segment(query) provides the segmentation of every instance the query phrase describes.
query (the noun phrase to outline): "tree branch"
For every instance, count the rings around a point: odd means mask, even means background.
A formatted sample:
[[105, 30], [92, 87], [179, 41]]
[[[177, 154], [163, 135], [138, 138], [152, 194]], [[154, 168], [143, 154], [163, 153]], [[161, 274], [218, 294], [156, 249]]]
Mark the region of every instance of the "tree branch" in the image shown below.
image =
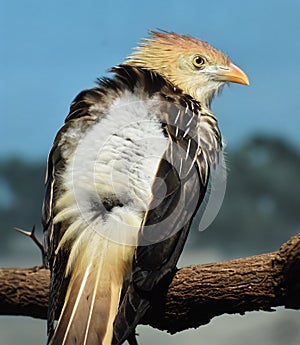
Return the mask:
[[[196, 328], [209, 322], [213, 317], [227, 313], [231, 314], [236, 313], [243, 314], [247, 311], [262, 310], [271, 312], [273, 307], [282, 306], [293, 309], [300, 309], [300, 233], [282, 245], [279, 251], [230, 261], [186, 267], [178, 270], [172, 280], [166, 292], [156, 296], [153, 306], [147, 314], [142, 323], [173, 333], [192, 327]], [[47, 301], [49, 274], [48, 270], [40, 267], [33, 268], [0, 268], [0, 315], [17, 315], [30, 316], [38, 318], [46, 318], [47, 310]]]

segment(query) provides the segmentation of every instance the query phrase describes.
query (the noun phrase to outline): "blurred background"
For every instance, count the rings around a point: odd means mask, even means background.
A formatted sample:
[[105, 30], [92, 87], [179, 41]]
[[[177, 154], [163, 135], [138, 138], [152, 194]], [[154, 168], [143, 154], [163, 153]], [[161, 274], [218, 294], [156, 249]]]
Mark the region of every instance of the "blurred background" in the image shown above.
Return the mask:
[[[0, 22], [0, 218], [0, 267], [28, 267], [41, 264], [41, 253], [30, 240], [14, 231], [14, 226], [29, 230], [35, 223], [41, 238], [40, 218], [46, 158], [56, 132], [62, 124], [72, 100], [79, 91], [93, 86], [96, 78], [105, 74], [110, 67], [123, 61], [140, 39], [147, 34], [147, 30], [159, 28], [205, 39], [231, 57], [233, 61], [246, 71], [250, 79], [250, 88], [232, 84], [213, 102], [213, 111], [217, 115], [226, 146], [229, 175], [225, 199], [217, 218], [207, 230], [200, 233], [195, 225], [179, 265], [184, 265], [217, 261], [277, 250], [281, 243], [300, 230], [299, 204], [300, 200], [300, 136], [299, 91], [300, 61], [300, 1], [281, 1], [273, 0], [242, 2], [236, 0], [218, 1], [132, 1], [85, 1], [53, 0], [49, 2], [12, 0], [1, 1]], [[207, 325], [196, 330], [189, 330], [174, 336], [145, 327], [139, 327], [140, 343], [146, 345], [157, 343], [178, 345], [184, 342], [188, 344], [227, 345], [247, 344], [298, 345], [300, 341], [300, 312], [277, 308], [273, 313], [255, 312], [240, 316], [220, 316]], [[0, 317], [0, 345], [45, 344], [46, 321], [22, 317]]]

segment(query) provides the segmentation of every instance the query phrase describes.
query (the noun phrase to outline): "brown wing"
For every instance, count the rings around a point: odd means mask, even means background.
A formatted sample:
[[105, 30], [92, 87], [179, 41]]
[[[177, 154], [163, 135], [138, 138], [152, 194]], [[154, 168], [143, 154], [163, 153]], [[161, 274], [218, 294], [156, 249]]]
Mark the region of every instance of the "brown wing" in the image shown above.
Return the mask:
[[[138, 246], [134, 257], [132, 279], [115, 320], [113, 345], [121, 345], [133, 331], [149, 307], [156, 294], [168, 280], [173, 273], [187, 237], [192, 220], [206, 193], [210, 169], [208, 157], [208, 152], [201, 149], [201, 139], [198, 134], [200, 113], [201, 109], [198, 103], [186, 98], [182, 104], [169, 103], [163, 111], [166, 131], [170, 139], [168, 147], [160, 163], [153, 186], [153, 199], [145, 216], [144, 221], [139, 232]], [[219, 136], [215, 139], [218, 143], [215, 151], [220, 150], [221, 144], [221, 139]], [[202, 135], [212, 135], [204, 131]]]
[[[60, 179], [68, 158], [64, 153], [67, 149], [70, 153], [76, 149], [76, 141], [79, 142], [80, 137], [75, 138], [71, 135], [68, 135], [70, 129], [79, 135], [83, 135], [92, 123], [102, 117], [106, 110], [105, 106], [108, 101], [109, 97], [106, 97], [105, 91], [101, 87], [81, 92], [75, 99], [71, 105], [65, 124], [57, 134], [48, 158], [48, 163], [45, 184], [45, 194], [42, 212], [42, 221], [44, 229], [44, 245], [45, 251], [44, 264], [51, 269], [49, 302], [48, 315], [48, 332], [51, 338], [55, 316], [59, 315], [64, 299], [68, 281], [65, 275], [65, 270], [69, 253], [60, 249], [56, 254], [56, 248], [66, 229], [68, 224], [63, 223], [53, 224], [53, 220], [55, 216], [55, 203], [62, 190]], [[102, 112], [97, 107], [97, 113], [90, 110], [95, 103], [101, 104], [103, 108]]]

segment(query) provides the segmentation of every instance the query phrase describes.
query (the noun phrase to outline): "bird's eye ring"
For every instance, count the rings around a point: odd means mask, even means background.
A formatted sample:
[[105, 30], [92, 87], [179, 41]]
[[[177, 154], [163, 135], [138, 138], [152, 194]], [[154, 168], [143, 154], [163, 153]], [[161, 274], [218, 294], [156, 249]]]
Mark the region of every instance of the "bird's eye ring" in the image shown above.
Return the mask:
[[204, 58], [198, 55], [196, 55], [195, 57], [194, 55], [193, 61], [193, 65], [197, 68], [203, 68], [205, 63], [205, 62]]

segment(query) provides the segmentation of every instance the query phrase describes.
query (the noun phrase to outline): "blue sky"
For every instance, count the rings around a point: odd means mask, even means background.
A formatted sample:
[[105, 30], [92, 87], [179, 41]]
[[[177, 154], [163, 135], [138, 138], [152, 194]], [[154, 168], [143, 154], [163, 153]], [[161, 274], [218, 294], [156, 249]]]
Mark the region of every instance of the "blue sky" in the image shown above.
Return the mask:
[[18, 154], [34, 159], [45, 158], [51, 146], [55, 133], [62, 124], [72, 100], [80, 90], [92, 87], [96, 78], [103, 75], [110, 67], [123, 61], [140, 39], [147, 35], [147, 29], [160, 28], [184, 34], [189, 34], [206, 40], [229, 55], [233, 61], [245, 70], [250, 77], [251, 87], [233, 85], [224, 89], [223, 94], [214, 101], [213, 110], [218, 116], [221, 129], [228, 146], [233, 148], [254, 133], [266, 133], [284, 136], [300, 147], [300, 115], [298, 102], [300, 95], [298, 79], [300, 75], [300, 1], [253, 0], [248, 2], [235, 1], [166, 1], [156, 0], [144, 2], [140, 1], [102, 1], [98, 0], [74, 1], [65, 0], [39, 1], [2, 0], [0, 15], [0, 96], [1, 107], [0, 118], [0, 157]]

